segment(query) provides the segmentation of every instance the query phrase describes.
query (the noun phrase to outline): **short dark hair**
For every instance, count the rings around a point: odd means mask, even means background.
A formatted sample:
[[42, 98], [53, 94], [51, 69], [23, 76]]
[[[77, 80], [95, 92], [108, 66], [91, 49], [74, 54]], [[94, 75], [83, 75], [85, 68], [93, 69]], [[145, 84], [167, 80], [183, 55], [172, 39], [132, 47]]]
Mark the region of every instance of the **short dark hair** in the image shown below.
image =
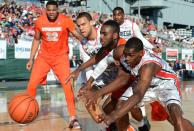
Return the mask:
[[58, 3], [55, 1], [48, 1], [46, 5], [46, 7], [49, 5], [56, 5], [56, 7], [58, 7]]
[[108, 20], [102, 24], [105, 25], [112, 26], [110, 27], [114, 30], [113, 31], [119, 34], [120, 32], [120, 27], [118, 23], [116, 21], [112, 20]]
[[117, 11], [121, 11], [124, 15], [124, 9], [121, 7], [115, 7], [113, 10], [113, 12], [119, 10]]
[[84, 17], [86, 17], [90, 22], [92, 19], [92, 15], [91, 17], [90, 13], [86, 12], [82, 12], [78, 14], [77, 19]]
[[125, 49], [129, 50], [127, 49], [133, 49], [131, 48], [135, 49], [136, 52], [138, 52], [142, 50], [143, 50], [144, 46], [143, 47], [143, 43], [139, 38], [135, 37], [133, 37], [127, 40], [129, 41], [126, 42]]

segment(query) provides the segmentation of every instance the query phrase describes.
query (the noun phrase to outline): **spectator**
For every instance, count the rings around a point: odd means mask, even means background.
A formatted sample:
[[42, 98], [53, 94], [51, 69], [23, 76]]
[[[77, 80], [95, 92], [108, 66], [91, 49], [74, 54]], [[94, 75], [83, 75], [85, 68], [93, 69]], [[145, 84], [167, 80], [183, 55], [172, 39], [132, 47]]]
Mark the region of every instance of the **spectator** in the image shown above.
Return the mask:
[[186, 62], [186, 73], [187, 79], [190, 79], [192, 76], [192, 65], [190, 59]]
[[77, 68], [79, 65], [79, 61], [77, 60], [77, 56], [75, 55], [73, 55], [71, 60], [70, 61], [70, 67], [73, 68]]

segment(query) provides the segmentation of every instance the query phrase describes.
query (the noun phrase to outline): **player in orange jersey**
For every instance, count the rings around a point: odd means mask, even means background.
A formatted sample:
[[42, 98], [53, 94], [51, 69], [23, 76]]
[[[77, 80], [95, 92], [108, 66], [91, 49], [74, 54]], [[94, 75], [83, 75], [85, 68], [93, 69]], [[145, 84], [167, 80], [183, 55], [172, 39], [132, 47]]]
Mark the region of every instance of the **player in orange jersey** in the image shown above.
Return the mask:
[[[27, 88], [27, 93], [35, 98], [36, 94], [36, 89], [39, 84], [45, 79], [45, 77], [50, 70], [51, 69], [53, 70], [55, 74], [58, 78], [61, 83], [64, 90], [65, 95], [67, 103], [68, 110], [70, 117], [70, 123], [69, 127], [72, 128], [80, 128], [80, 126], [76, 118], [75, 105], [74, 100], [74, 96], [70, 82], [66, 83], [65, 84], [65, 80], [70, 73], [70, 65], [68, 55], [69, 51], [68, 42], [68, 36], [70, 31], [75, 37], [81, 41], [82, 41], [83, 37], [76, 31], [73, 21], [69, 18], [58, 12], [58, 5], [56, 1], [49, 1], [46, 5], [46, 14], [39, 17], [35, 23], [35, 34], [33, 42], [29, 61], [27, 62], [26, 67], [29, 70], [33, 69], [32, 70], [29, 82]], [[34, 61], [35, 54], [38, 52], [38, 54], [36, 59]], [[38, 47], [41, 42], [40, 50], [38, 51]]]

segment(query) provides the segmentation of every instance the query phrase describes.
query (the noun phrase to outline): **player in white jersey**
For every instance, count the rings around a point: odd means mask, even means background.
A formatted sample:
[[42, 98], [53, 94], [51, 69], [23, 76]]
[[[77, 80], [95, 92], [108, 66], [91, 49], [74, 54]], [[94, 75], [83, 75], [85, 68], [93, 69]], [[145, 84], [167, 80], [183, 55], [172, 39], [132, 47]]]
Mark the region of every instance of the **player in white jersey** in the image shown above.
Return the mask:
[[[77, 17], [77, 24], [79, 29], [82, 34], [87, 40], [86, 44], [84, 44], [80, 45], [80, 52], [84, 62], [85, 62], [95, 55], [99, 50], [100, 46], [101, 48], [102, 46], [100, 42], [100, 33], [93, 25], [93, 23], [92, 18], [90, 14], [86, 12], [81, 12]], [[99, 67], [102, 67], [106, 70], [103, 70], [99, 69], [98, 71], [100, 75], [96, 77], [95, 82], [94, 80], [95, 86], [102, 86], [105, 84], [107, 84], [116, 78], [118, 70], [114, 65], [113, 61], [112, 64], [106, 64], [105, 61], [100, 61], [99, 63], [95, 65], [95, 66]], [[94, 65], [86, 69], [86, 73], [88, 79], [89, 78], [94, 68]], [[124, 39], [120, 39], [118, 43], [123, 44], [126, 42]], [[113, 58], [112, 56], [108, 55], [106, 60]], [[104, 67], [105, 66], [107, 67]]]
[[[84, 63], [86, 62], [97, 53], [102, 46], [102, 45], [100, 42], [100, 29], [95, 28], [94, 26], [94, 22], [90, 14], [86, 12], [82, 12], [78, 14], [77, 19], [77, 24], [79, 29], [81, 33], [86, 39], [87, 43], [86, 41], [85, 44], [81, 44], [80, 47], [80, 54], [82, 58]], [[106, 67], [104, 71], [98, 70], [101, 72], [97, 79], [95, 79], [95, 84], [97, 84], [99, 86], [106, 84], [116, 78], [116, 74], [117, 72], [112, 65], [105, 65]], [[94, 65], [86, 69], [86, 76], [87, 80], [88, 80], [93, 72], [95, 66], [103, 66], [104, 68], [104, 62], [102, 61], [95, 65]], [[126, 42], [125, 40], [121, 43], [125, 43]], [[108, 77], [111, 76], [113, 77]]]
[[[84, 89], [87, 90], [87, 89], [91, 89], [92, 85], [91, 87], [93, 80], [94, 80], [99, 77], [100, 72], [104, 71], [103, 67], [104, 69], [104, 66], [106, 70], [106, 68], [110, 63], [114, 63], [114, 58], [113, 60], [112, 52], [111, 52], [106, 56], [106, 55], [106, 54], [101, 53], [101, 54], [99, 53], [93, 57], [87, 62], [82, 65], [76, 70], [72, 73], [70, 77], [72, 77], [76, 78], [80, 71], [85, 69], [85, 68], [94, 64], [95, 64], [97, 63], [93, 61], [94, 59], [94, 58], [100, 61], [100, 63], [104, 63], [102, 64], [98, 64], [89, 80], [85, 86]], [[119, 95], [123, 94], [121, 93], [128, 87], [122, 87], [125, 88], [121, 91], [116, 92], [112, 95], [113, 99], [118, 99]], [[110, 43], [109, 41], [114, 38], [109, 38], [108, 42], [106, 41], [108, 40], [103, 40], [102, 43], [103, 43], [107, 42], [105, 43]], [[112, 45], [114, 45], [115, 46], [110, 48], [112, 49], [110, 51], [116, 47], [117, 45], [117, 43]], [[110, 35], [108, 34], [112, 32], [105, 32], [107, 31], [103, 32], [106, 35]], [[109, 74], [109, 79], [112, 78], [114, 78], [114, 76], [110, 75]], [[107, 57], [105, 57], [102, 61], [99, 60], [103, 58], [102, 55], [103, 55]], [[122, 126], [122, 128], [125, 128], [125, 126]], [[115, 40], [116, 40], [119, 38], [117, 37]], [[144, 126], [144, 124], [140, 125], [143, 126]], [[126, 122], [127, 124], [128, 126], [128, 122]], [[100, 54], [100, 58], [99, 56]], [[91, 62], [92, 61], [94, 62]], [[104, 81], [104, 78], [103, 79]], [[135, 117], [135, 114], [134, 115]]]
[[[79, 73], [80, 72], [88, 67], [89, 67], [96, 64], [100, 61], [100, 63], [102, 59], [107, 56], [108, 58], [106, 59], [109, 59], [109, 56], [113, 56], [111, 54], [110, 52], [120, 44], [125, 44], [126, 41], [123, 39], [119, 37], [119, 28], [120, 30], [118, 23], [112, 20], [111, 20], [104, 22], [101, 28], [100, 35], [101, 33], [100, 38], [102, 40], [100, 40], [102, 44], [102, 48], [100, 49], [98, 53], [93, 56], [92, 56], [90, 60], [83, 64], [71, 74], [69, 78], [73, 77], [74, 79], [77, 78], [77, 77]], [[110, 77], [109, 75], [110, 79], [112, 76]], [[118, 96], [117, 100], [119, 98]], [[112, 58], [114, 57], [110, 57]], [[128, 126], [128, 123], [127, 124]]]
[[128, 82], [130, 76], [133, 75], [137, 77], [137, 82], [132, 90], [134, 90], [133, 94], [124, 93], [123, 97], [126, 101], [122, 104], [120, 108], [116, 110], [109, 115], [103, 115], [99, 116], [99, 121], [104, 121], [108, 125], [121, 117], [127, 113], [132, 107], [136, 106], [142, 102], [151, 102], [152, 100], [156, 100], [160, 102], [165, 108], [168, 113], [171, 120], [171, 124], [174, 126], [174, 130], [179, 131], [193, 131], [194, 128], [190, 122], [183, 117], [181, 106], [181, 98], [179, 89], [179, 82], [176, 74], [167, 63], [167, 62], [148, 52], [143, 48], [143, 44], [141, 40], [135, 37], [128, 40], [125, 46], [121, 46], [114, 51], [114, 57], [117, 61], [120, 61], [120, 65], [119, 76], [110, 84], [100, 90], [96, 92], [91, 92], [84, 93], [86, 97], [90, 98], [90, 104], [94, 100], [101, 96], [116, 90], [124, 85]]
[[[94, 67], [90, 67], [86, 69], [89, 74], [88, 76], [87, 74], [87, 80], [89, 75], [90, 77], [85, 86], [85, 90], [87, 87], [88, 89], [92, 87], [93, 86], [91, 86], [94, 80], [98, 81], [103, 79], [103, 81], [107, 82], [104, 84], [106, 84], [115, 78], [116, 74], [115, 76], [116, 69], [114, 67], [107, 69], [106, 68], [113, 63], [114, 63], [114, 60], [111, 54], [113, 53], [109, 53], [109, 56], [108, 56], [101, 60], [100, 64], [99, 64], [92, 70], [90, 69]], [[149, 43], [142, 35], [137, 24], [128, 20], [125, 20], [124, 22], [124, 10], [120, 7], [116, 7], [113, 11], [113, 17], [115, 21], [120, 24], [120, 31], [121, 29], [120, 35], [126, 40], [131, 37], [133, 36], [137, 36], [143, 40], [146, 48], [152, 50], [153, 48], [152, 44]], [[139, 109], [133, 109], [135, 110], [131, 110], [132, 114], [132, 115], [139, 123], [143, 123], [143, 124], [140, 125], [144, 127], [142, 128], [147, 128], [149, 127], [145, 127], [144, 120], [144, 119], [141, 113], [140, 114], [141, 110]], [[107, 75], [107, 71], [112, 72]], [[109, 75], [112, 74], [114, 75]], [[135, 115], [138, 114], [140, 115]], [[83, 52], [82, 54], [84, 54]], [[106, 72], [104, 72], [105, 70]], [[103, 74], [105, 75], [102, 75]]]
[[[78, 14], [76, 22], [79, 29], [84, 38], [85, 38], [86, 42], [84, 44], [80, 44], [79, 46], [80, 52], [80, 56], [81, 56], [84, 63], [89, 60], [92, 56], [98, 52], [98, 51], [102, 46], [100, 42], [100, 36], [99, 29], [95, 28], [94, 26], [94, 22], [90, 14], [86, 12], [82, 12]], [[86, 69], [86, 77], [88, 80], [90, 76], [93, 71], [94, 67], [90, 67]]]
[[119, 7], [115, 7], [113, 10], [113, 19], [117, 22], [119, 23], [120, 27], [120, 35], [123, 39], [124, 37], [126, 41], [130, 38], [132, 37], [136, 37], [142, 40], [143, 44], [144, 44], [145, 48], [151, 49], [155, 47], [154, 46], [144, 38], [137, 24], [134, 22], [124, 18], [125, 16], [123, 8]]
[[[125, 38], [126, 42], [129, 38], [134, 37], [136, 37], [142, 40], [143, 43], [145, 48], [150, 50], [151, 51], [155, 51], [155, 52], [159, 51], [155, 48], [154, 47], [149, 41], [144, 38], [138, 26], [135, 22], [131, 21], [132, 20], [125, 19], [125, 16], [123, 8], [119, 7], [115, 7], [113, 10], [113, 19], [119, 23], [120, 27], [120, 36], [124, 38]], [[131, 112], [132, 116], [140, 123], [146, 122], [147, 121], [146, 117], [145, 108], [144, 106], [142, 107], [141, 108], [142, 113], [138, 113], [140, 114], [135, 116], [132, 114], [137, 114], [136, 110], [140, 110], [141, 109], [136, 109], [133, 111], [132, 109]], [[146, 128], [145, 126], [147, 125], [144, 125], [145, 129]], [[138, 116], [140, 117], [135, 117]], [[141, 128], [140, 126], [139, 128]]]

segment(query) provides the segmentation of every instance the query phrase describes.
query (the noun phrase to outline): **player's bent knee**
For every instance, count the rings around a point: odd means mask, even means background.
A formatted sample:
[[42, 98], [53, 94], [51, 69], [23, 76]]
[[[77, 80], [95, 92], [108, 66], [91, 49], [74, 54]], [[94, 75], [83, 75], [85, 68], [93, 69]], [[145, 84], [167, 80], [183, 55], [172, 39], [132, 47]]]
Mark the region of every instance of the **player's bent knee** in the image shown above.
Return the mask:
[[177, 104], [171, 103], [173, 104], [170, 104], [167, 106], [169, 113], [171, 117], [174, 122], [181, 122], [181, 120], [183, 120], [181, 107]]
[[173, 113], [176, 114], [174, 113], [182, 114], [182, 110], [180, 106], [177, 104], [173, 103], [171, 104], [170, 104], [167, 106], [169, 113]]

